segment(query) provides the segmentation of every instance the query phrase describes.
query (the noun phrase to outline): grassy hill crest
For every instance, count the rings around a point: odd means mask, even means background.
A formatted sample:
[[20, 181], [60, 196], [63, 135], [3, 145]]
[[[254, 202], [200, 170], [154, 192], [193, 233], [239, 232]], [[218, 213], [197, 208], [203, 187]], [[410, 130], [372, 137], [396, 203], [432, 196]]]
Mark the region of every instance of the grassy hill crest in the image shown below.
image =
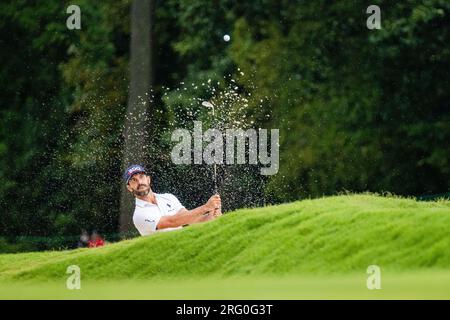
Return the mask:
[[415, 271], [425, 269], [448, 269], [450, 265], [450, 201], [420, 202], [410, 199], [363, 194], [337, 196], [253, 209], [243, 209], [225, 215], [216, 221], [188, 227], [178, 231], [157, 234], [116, 243], [102, 248], [66, 251], [0, 255], [0, 280], [59, 280], [67, 278], [66, 269], [69, 265], [77, 265], [81, 268], [83, 278], [93, 280], [121, 280], [196, 277], [215, 276], [220, 277], [253, 275], [251, 276], [337, 274], [364, 271], [370, 265], [375, 264], [386, 270], [395, 271]]

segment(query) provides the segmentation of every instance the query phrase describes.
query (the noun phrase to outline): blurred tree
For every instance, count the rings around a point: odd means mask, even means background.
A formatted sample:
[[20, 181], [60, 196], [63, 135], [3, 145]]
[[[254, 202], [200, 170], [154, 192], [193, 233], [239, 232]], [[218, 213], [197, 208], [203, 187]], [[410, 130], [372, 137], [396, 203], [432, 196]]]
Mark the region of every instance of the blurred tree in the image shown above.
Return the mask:
[[[122, 169], [124, 169], [131, 164], [146, 164], [149, 158], [148, 154], [149, 150], [147, 147], [149, 142], [149, 124], [148, 109], [153, 101], [150, 97], [152, 93], [151, 90], [153, 82], [152, 77], [152, 47], [153, 43], [152, 39], [153, 9], [153, 1], [149, 0], [133, 0], [131, 7], [131, 33], [130, 56], [130, 82], [127, 112], [125, 118], [123, 155]], [[121, 193], [120, 222], [120, 232], [125, 233], [133, 230], [132, 217], [134, 204], [126, 186], [122, 183]]]
[[38, 3], [25, 3], [25, 1], [1, 1], [0, 6], [0, 57], [3, 66], [0, 70], [0, 81], [2, 85], [0, 93], [0, 227], [0, 234], [8, 237], [19, 235], [47, 234], [52, 232], [49, 212], [45, 210], [47, 204], [41, 200], [45, 198], [45, 180], [41, 178], [41, 172], [51, 163], [54, 150], [63, 128], [58, 124], [65, 121], [65, 115], [61, 112], [68, 97], [63, 92], [63, 84], [57, 61], [64, 61], [66, 49], [70, 37], [64, 32], [65, 25], [54, 20], [65, 21], [65, 14], [55, 2], [45, 0]]

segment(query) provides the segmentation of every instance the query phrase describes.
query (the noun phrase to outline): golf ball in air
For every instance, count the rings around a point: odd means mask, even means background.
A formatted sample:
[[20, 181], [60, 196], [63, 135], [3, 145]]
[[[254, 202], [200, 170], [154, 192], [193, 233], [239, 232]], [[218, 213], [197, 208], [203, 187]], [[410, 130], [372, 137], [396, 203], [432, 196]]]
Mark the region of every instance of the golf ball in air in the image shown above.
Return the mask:
[[228, 42], [228, 40], [229, 42], [231, 38], [230, 37], [230, 36], [227, 34], [223, 36], [224, 41]]

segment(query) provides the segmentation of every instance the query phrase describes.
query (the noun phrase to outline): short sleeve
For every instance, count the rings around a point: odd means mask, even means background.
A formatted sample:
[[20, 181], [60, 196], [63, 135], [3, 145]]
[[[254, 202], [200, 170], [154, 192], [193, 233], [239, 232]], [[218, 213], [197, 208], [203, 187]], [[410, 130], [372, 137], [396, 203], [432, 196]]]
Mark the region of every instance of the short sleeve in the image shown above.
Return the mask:
[[157, 226], [160, 220], [161, 216], [156, 213], [152, 213], [147, 211], [143, 211], [136, 213], [133, 219], [133, 221], [135, 226], [138, 230], [141, 235], [148, 235], [155, 232], [157, 230]]
[[176, 213], [180, 210], [184, 208], [185, 208], [180, 202], [176, 196], [172, 194], [167, 194], [170, 199], [171, 203], [173, 206], [175, 210], [174, 209], [174, 213]]

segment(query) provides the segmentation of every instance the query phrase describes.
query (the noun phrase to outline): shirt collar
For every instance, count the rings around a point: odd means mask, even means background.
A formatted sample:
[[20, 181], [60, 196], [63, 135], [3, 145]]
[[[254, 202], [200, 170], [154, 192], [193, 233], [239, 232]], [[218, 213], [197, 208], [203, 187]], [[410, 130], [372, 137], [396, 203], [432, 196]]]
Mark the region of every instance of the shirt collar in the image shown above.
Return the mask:
[[[157, 204], [153, 204], [149, 202], [142, 200], [138, 198], [135, 198], [136, 202], [136, 206], [142, 207], [153, 206]], [[156, 195], [158, 194], [154, 193], [155, 194], [155, 198], [158, 196]]]

